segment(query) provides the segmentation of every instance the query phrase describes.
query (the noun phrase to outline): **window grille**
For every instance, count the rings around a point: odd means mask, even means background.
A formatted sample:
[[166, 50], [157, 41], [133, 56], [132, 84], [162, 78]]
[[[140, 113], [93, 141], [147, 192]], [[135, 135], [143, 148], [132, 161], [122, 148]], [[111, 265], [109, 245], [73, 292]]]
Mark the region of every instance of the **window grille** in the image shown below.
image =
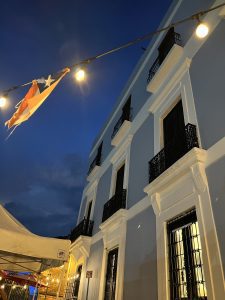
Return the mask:
[[206, 281], [205, 283], [204, 268], [202, 258], [202, 250], [199, 230], [197, 218], [195, 209], [169, 222], [167, 226], [168, 232], [169, 261], [170, 273], [170, 290], [171, 300], [206, 300], [207, 298]]

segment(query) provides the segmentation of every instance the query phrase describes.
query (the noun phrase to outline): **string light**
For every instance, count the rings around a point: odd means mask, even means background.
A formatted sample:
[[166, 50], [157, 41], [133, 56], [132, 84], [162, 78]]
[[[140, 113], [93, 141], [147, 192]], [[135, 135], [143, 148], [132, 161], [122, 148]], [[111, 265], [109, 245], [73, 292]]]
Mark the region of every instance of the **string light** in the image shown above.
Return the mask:
[[7, 102], [7, 100], [6, 96], [1, 96], [0, 99], [0, 108], [6, 107], [5, 106]]
[[16, 285], [13, 285], [12, 288], [15, 289], [16, 287]]
[[201, 39], [206, 37], [207, 36], [209, 32], [209, 28], [208, 27], [205, 23], [201, 22], [200, 18], [201, 14], [199, 14], [194, 17], [197, 21], [197, 26], [195, 32], [196, 36]]
[[[71, 68], [79, 68], [79, 70], [75, 72], [75, 79], [79, 82], [83, 81], [86, 77], [86, 73], [82, 66], [89, 63], [93, 61], [101, 58], [105, 56], [121, 50], [129, 47], [133, 45], [149, 39], [153, 37], [153, 36], [163, 32], [166, 31], [171, 28], [191, 20], [198, 19], [200, 15], [201, 16], [205, 15], [210, 12], [225, 6], [225, 3], [223, 3], [203, 11], [198, 12], [186, 18], [176, 22], [172, 23], [169, 25], [147, 34], [139, 37], [119, 46], [106, 51], [94, 56], [90, 57], [72, 65], [68, 67]], [[209, 29], [207, 25], [203, 23], [199, 23], [196, 29], [196, 34], [200, 39], [208, 35]], [[4, 95], [4, 93], [8, 93], [17, 89], [31, 84], [32, 82], [33, 81], [15, 86], [12, 87], [3, 92]], [[4, 99], [3, 102], [4, 104]]]
[[209, 30], [208, 26], [204, 23], [200, 23], [197, 27], [195, 32], [197, 37], [201, 39], [206, 37], [208, 35], [209, 31]]
[[27, 285], [25, 284], [23, 287], [23, 289], [27, 289]]
[[76, 69], [76, 70], [74, 75], [76, 80], [76, 81], [81, 82], [85, 80], [86, 78], [86, 72], [84, 68], [80, 68]]
[[1, 287], [1, 289], [4, 289], [5, 288], [5, 284], [2, 284]]

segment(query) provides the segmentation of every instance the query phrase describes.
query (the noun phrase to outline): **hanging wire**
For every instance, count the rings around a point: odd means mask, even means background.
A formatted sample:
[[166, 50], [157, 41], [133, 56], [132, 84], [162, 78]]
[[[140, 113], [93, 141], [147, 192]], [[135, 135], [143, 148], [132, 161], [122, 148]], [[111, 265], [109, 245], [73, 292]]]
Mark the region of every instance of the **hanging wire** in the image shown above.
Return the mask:
[[[114, 53], [143, 41], [147, 40], [160, 33], [166, 31], [171, 28], [191, 20], [199, 20], [200, 17], [210, 12], [225, 6], [225, 2], [219, 5], [218, 5], [206, 10], [200, 11], [188, 17], [178, 21], [170, 24], [167, 26], [157, 30], [136, 38], [128, 42], [121, 45], [100, 53], [94, 56], [87, 58], [69, 66], [66, 67], [68, 68], [74, 68], [79, 66], [86, 65], [90, 63], [107, 55]], [[1, 93], [2, 95], [6, 95], [11, 92], [17, 89], [31, 84], [32, 82], [33, 81], [14, 86], [6, 90]], [[64, 68], [59, 71], [59, 72], [63, 70]]]

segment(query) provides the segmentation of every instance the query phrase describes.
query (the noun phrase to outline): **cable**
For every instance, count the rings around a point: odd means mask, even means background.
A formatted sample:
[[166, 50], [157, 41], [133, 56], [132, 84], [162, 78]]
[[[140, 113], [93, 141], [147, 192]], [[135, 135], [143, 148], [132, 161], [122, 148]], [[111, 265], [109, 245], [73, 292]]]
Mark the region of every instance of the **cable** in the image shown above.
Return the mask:
[[[74, 68], [78, 66], [85, 65], [90, 63], [105, 56], [129, 47], [138, 43], [142, 41], [147, 40], [154, 36], [155, 35], [167, 30], [171, 28], [191, 20], [198, 20], [200, 16], [202, 16], [208, 13], [224, 6], [225, 6], [225, 2], [221, 4], [206, 10], [198, 12], [186, 18], [173, 23], [167, 26], [152, 32], [148, 33], [145, 35], [136, 38], [126, 43], [119, 46], [103, 52], [91, 57], [87, 58], [69, 66], [66, 68]], [[14, 86], [6, 90], [1, 93], [2, 95], [6, 95], [12, 91], [13, 91], [21, 87], [23, 87], [28, 85], [32, 83], [32, 81], [26, 83]], [[64, 68], [59, 71], [59, 72], [63, 70]]]

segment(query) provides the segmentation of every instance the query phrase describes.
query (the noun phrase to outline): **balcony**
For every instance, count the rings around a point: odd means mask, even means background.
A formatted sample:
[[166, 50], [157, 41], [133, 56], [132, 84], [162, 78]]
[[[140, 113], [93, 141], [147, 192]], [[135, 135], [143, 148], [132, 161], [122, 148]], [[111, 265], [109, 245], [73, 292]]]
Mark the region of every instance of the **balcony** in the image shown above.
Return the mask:
[[159, 176], [167, 169], [183, 156], [193, 148], [195, 147], [199, 147], [198, 139], [197, 135], [196, 126], [191, 124], [187, 124], [184, 129], [180, 131], [179, 136], [180, 137], [175, 139], [177, 140], [173, 140], [160, 151], [154, 158], [150, 160], [149, 165], [149, 183], [150, 183]]
[[160, 45], [158, 49], [159, 53], [158, 56], [149, 71], [149, 75], [147, 81], [148, 85], [147, 86], [147, 91], [152, 92], [150, 93], [155, 93], [163, 82], [168, 76], [170, 72], [176, 65], [180, 59], [183, 53], [183, 48], [181, 45], [181, 37], [179, 33], [174, 32], [174, 28], [171, 28], [167, 33], [165, 37]]
[[72, 243], [73, 242], [80, 236], [92, 236], [92, 233], [94, 221], [91, 221], [84, 218], [71, 232], [69, 236], [69, 237]]
[[105, 203], [103, 211], [102, 222], [106, 221], [109, 218], [116, 212], [120, 209], [125, 209], [126, 207], [126, 191], [124, 188], [121, 193], [115, 194], [109, 201]]
[[113, 132], [111, 138], [111, 143], [113, 146], [117, 146], [128, 132], [131, 126], [132, 110], [132, 108], [129, 108], [129, 110], [122, 114], [118, 121], [114, 127]]

